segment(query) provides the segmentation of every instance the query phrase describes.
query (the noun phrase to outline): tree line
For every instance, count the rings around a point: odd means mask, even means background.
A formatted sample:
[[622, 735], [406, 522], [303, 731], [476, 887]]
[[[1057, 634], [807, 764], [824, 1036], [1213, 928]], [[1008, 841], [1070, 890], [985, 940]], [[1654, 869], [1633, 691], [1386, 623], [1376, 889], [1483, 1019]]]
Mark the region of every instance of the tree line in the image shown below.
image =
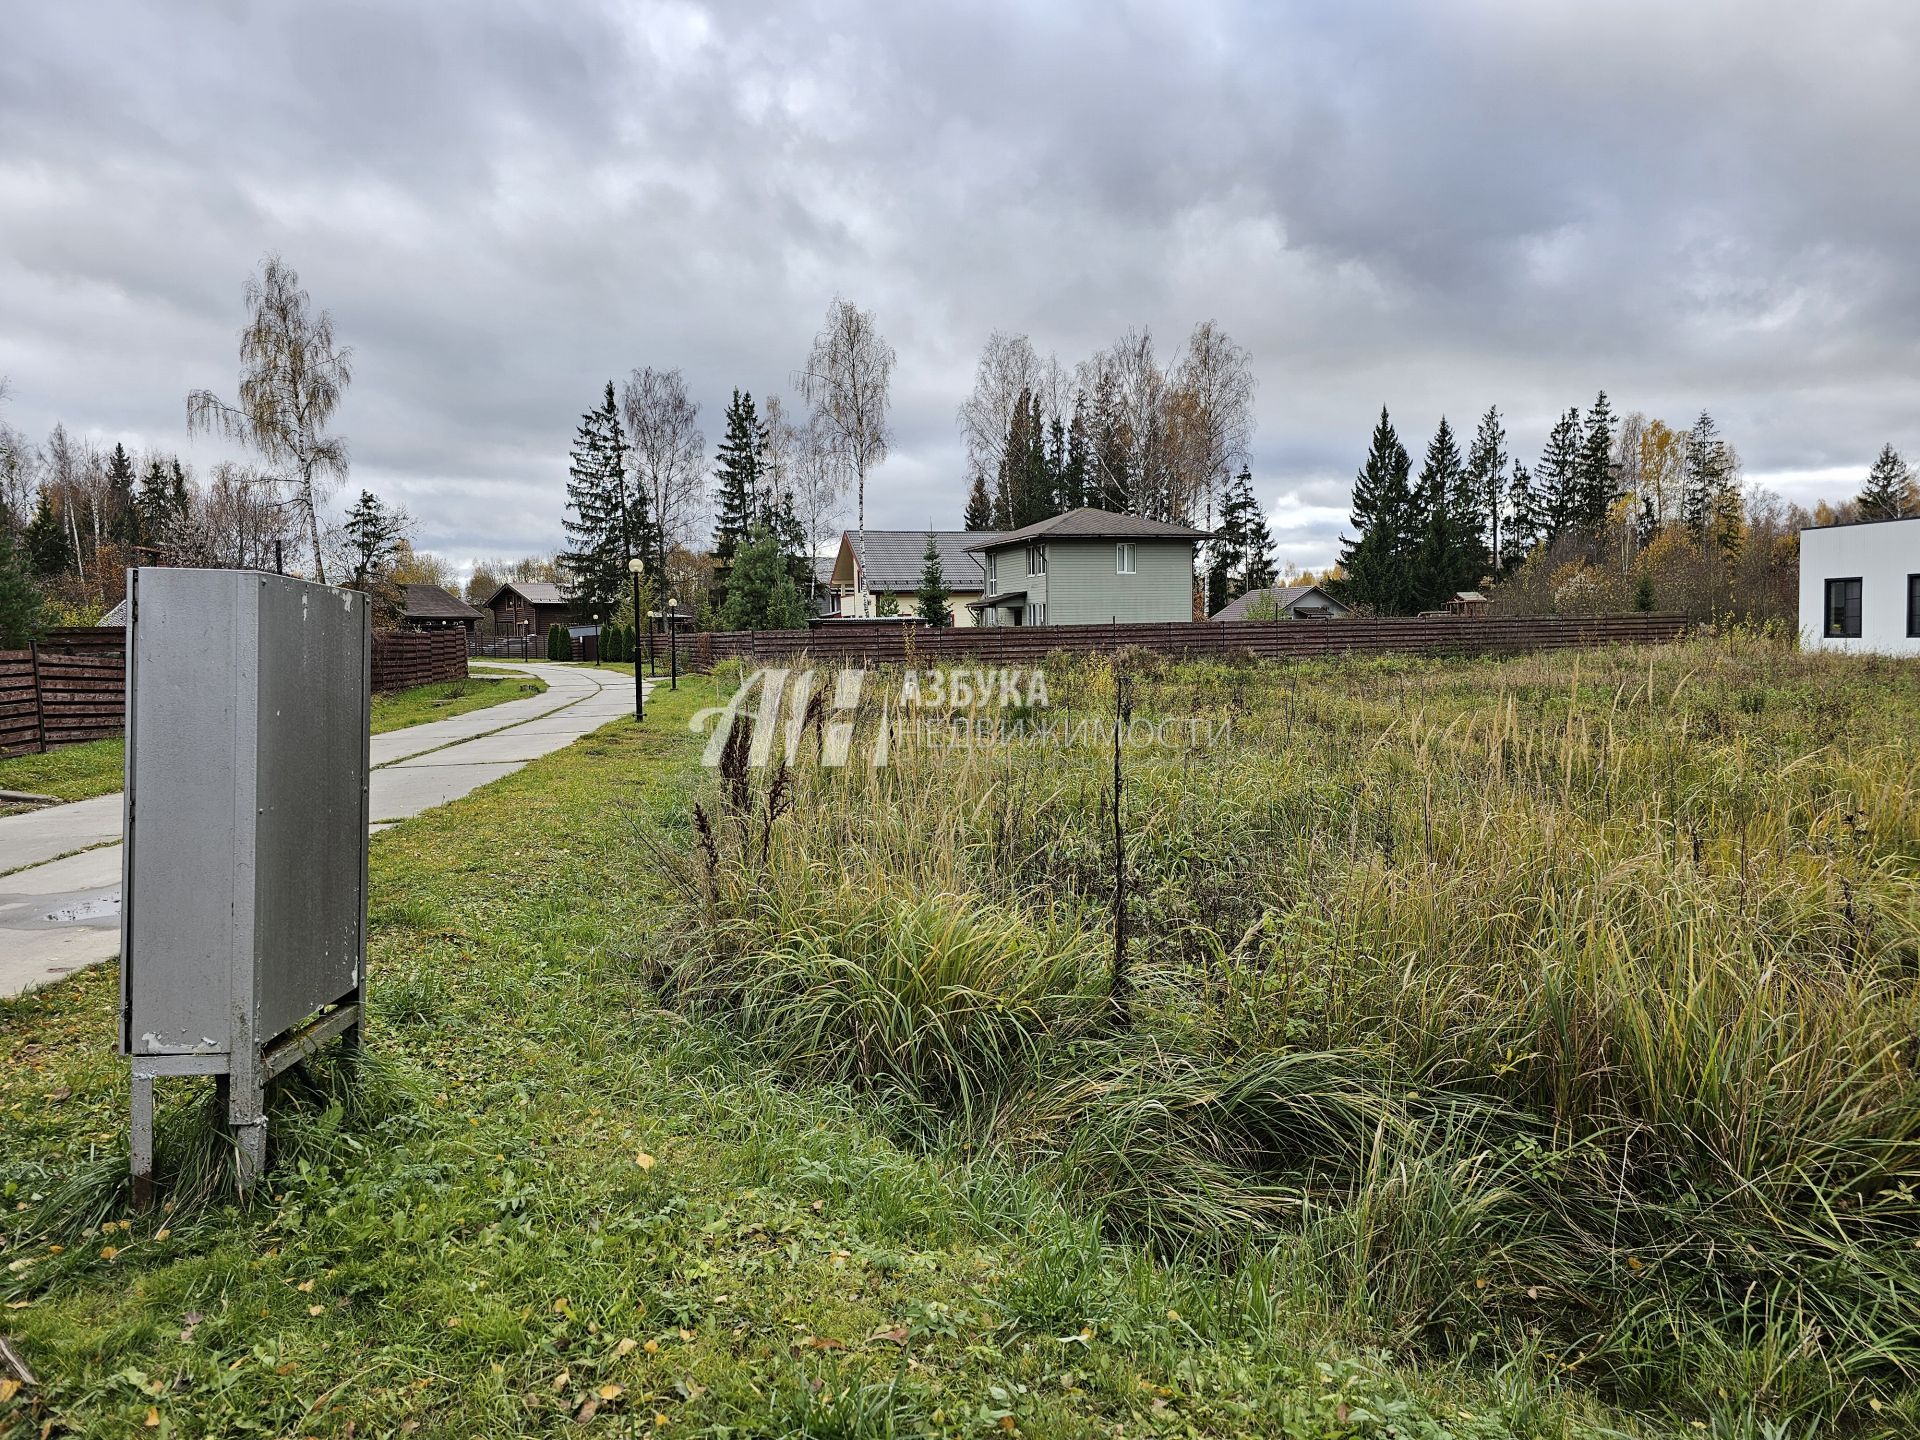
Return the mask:
[[1499, 409], [1489, 407], [1464, 453], [1448, 419], [1441, 417], [1416, 474], [1386, 408], [1382, 409], [1352, 491], [1353, 537], [1343, 538], [1337, 588], [1343, 599], [1379, 614], [1413, 614], [1440, 608], [1457, 592], [1490, 586], [1495, 608], [1523, 612], [1670, 607], [1693, 615], [1761, 618], [1794, 613], [1793, 575], [1799, 526], [1823, 518], [1893, 518], [1920, 512], [1913, 479], [1896, 451], [1887, 445], [1851, 506], [1811, 514], [1742, 485], [1739, 455], [1704, 409], [1684, 431], [1636, 412], [1618, 418], [1604, 390], [1583, 414], [1576, 406], [1559, 415], [1532, 467], [1512, 457]]

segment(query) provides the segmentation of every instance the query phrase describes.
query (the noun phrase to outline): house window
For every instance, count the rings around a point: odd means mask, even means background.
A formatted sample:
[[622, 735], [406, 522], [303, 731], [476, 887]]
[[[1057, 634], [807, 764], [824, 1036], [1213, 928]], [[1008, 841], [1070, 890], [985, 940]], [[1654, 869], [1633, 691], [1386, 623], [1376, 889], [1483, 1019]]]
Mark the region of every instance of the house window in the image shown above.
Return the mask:
[[1029, 623], [1036, 625], [1046, 625], [1046, 606], [1044, 602], [1031, 607], [1029, 611]]
[[1032, 576], [1044, 575], [1047, 571], [1046, 549], [1044, 545], [1035, 545], [1027, 547], [1027, 575]]
[[998, 593], [997, 563], [997, 554], [989, 553], [987, 560], [987, 592], [990, 596]]
[[1862, 607], [1862, 579], [1858, 577], [1829, 579], [1825, 583], [1825, 635], [1834, 638], [1857, 638], [1861, 637]]
[[1124, 542], [1116, 544], [1116, 574], [1130, 575], [1136, 573], [1136, 548], [1134, 543]]
[[1907, 637], [1920, 637], [1920, 574], [1910, 574], [1908, 578], [1907, 597]]

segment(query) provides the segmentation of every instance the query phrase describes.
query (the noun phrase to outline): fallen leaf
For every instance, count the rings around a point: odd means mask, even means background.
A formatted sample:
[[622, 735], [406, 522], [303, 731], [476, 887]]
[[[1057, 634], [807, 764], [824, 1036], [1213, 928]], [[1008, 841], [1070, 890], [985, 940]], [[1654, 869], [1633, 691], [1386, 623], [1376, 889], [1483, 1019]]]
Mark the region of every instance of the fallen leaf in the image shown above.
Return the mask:
[[149, 1407], [144, 1423], [147, 1428], [158, 1428], [161, 1422], [161, 1418], [156, 1407]]
[[101, 1258], [109, 1261], [113, 1260], [119, 1252], [118, 1248], [113, 1246], [105, 1246], [99, 1251]]
[[0, 1403], [4, 1403], [14, 1398], [20, 1391], [23, 1383], [17, 1379], [9, 1378], [0, 1380]]
[[171, 1232], [170, 1228], [166, 1227], [162, 1227], [154, 1233], [153, 1239], [156, 1241], [164, 1241], [170, 1238]]
[[325, 1307], [320, 1304], [313, 1304], [308, 1307], [307, 1313], [311, 1316], [318, 1316], [324, 1313]]
[[552, 1389], [557, 1392], [565, 1389], [570, 1381], [570, 1371], [564, 1369], [553, 1378]]
[[653, 1423], [656, 1428], [665, 1426], [669, 1423], [668, 1418], [664, 1413], [656, 1412]]
[[600, 1400], [610, 1402], [618, 1399], [624, 1392], [624, 1387], [616, 1383], [602, 1385], [596, 1393]]
[[295, 1287], [300, 1293], [310, 1293], [315, 1287], [315, 1282], [312, 1278], [302, 1282]]
[[62, 1087], [49, 1092], [47, 1097], [49, 1101], [57, 1103], [72, 1097], [73, 1092], [70, 1088]]
[[660, 1346], [658, 1340], [654, 1339], [648, 1339], [641, 1348], [649, 1355], [658, 1353]]
[[640, 1347], [638, 1342], [630, 1338], [623, 1338], [614, 1349], [617, 1356], [624, 1357]]
[[655, 1157], [644, 1151], [636, 1152], [634, 1164], [644, 1171], [650, 1171], [656, 1164]]
[[821, 1351], [842, 1350], [847, 1348], [846, 1343], [829, 1337], [813, 1336], [808, 1339], [806, 1343], [810, 1348]]
[[599, 1404], [596, 1398], [589, 1397], [580, 1406], [573, 1417], [576, 1423], [585, 1424], [591, 1421], [598, 1412]]
[[869, 1336], [869, 1340], [886, 1340], [895, 1343], [905, 1343], [909, 1337], [910, 1332], [907, 1326], [895, 1326], [890, 1328], [878, 1329]]

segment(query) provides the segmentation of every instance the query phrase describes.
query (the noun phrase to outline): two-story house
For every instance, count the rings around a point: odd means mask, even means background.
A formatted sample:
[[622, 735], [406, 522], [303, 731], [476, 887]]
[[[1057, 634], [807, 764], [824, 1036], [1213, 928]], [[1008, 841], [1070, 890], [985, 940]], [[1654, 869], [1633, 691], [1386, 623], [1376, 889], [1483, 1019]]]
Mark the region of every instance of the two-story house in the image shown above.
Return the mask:
[[982, 557], [986, 593], [970, 606], [982, 625], [1059, 625], [1122, 622], [1191, 621], [1194, 617], [1195, 546], [1209, 537], [1208, 531], [1085, 507], [1004, 534], [984, 536], [964, 548]]

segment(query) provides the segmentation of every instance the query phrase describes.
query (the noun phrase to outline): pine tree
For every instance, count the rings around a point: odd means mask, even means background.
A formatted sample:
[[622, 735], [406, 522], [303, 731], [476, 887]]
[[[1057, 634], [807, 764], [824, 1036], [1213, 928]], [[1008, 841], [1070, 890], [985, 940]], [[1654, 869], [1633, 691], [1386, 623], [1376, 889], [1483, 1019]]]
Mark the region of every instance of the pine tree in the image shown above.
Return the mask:
[[720, 612], [723, 630], [795, 630], [805, 628], [805, 605], [771, 529], [757, 525], [734, 557], [726, 598]]
[[0, 648], [21, 649], [39, 638], [45, 628], [42, 597], [31, 572], [33, 567], [24, 547], [10, 525], [0, 528]]
[[1534, 484], [1545, 523], [1544, 532], [1537, 538], [1549, 546], [1570, 528], [1579, 522], [1582, 513], [1579, 412], [1570, 408], [1553, 427], [1534, 474]]
[[930, 530], [926, 536], [926, 545], [923, 555], [923, 565], [917, 593], [917, 607], [920, 618], [932, 628], [946, 628], [954, 624], [950, 591], [946, 582], [935, 536]]
[[1480, 421], [1466, 460], [1466, 480], [1479, 512], [1478, 529], [1489, 564], [1499, 565], [1503, 550], [1503, 521], [1506, 512], [1509, 458], [1506, 450], [1504, 430], [1496, 407], [1490, 407]]
[[1359, 538], [1343, 542], [1341, 564], [1347, 576], [1347, 589], [1354, 601], [1387, 615], [1410, 612], [1409, 564], [1419, 531], [1414, 526], [1416, 508], [1409, 480], [1410, 461], [1384, 406], [1371, 440], [1368, 456], [1353, 487], [1352, 520]]
[[[139, 528], [145, 544], [162, 545], [170, 540], [179, 522], [185, 518], [185, 504], [176, 511], [174, 491], [167, 472], [157, 457], [150, 460], [142, 479], [136, 500]], [[184, 493], [184, 476], [181, 489]]]
[[114, 543], [129, 548], [141, 544], [140, 518], [135, 499], [135, 472], [132, 462], [122, 444], [116, 443], [108, 463], [105, 523], [107, 538]]
[[970, 490], [964, 515], [963, 526], [967, 531], [988, 531], [994, 528], [993, 505], [983, 474], [976, 473]]
[[730, 572], [738, 551], [746, 543], [756, 523], [764, 521], [764, 502], [760, 493], [764, 476], [763, 466], [767, 437], [750, 393], [735, 389], [725, 415], [725, 432], [715, 458], [716, 520], [713, 549], [715, 606], [724, 609]]
[[612, 383], [607, 382], [601, 403], [581, 417], [571, 455], [566, 530], [571, 548], [562, 558], [572, 577], [572, 596], [583, 611], [607, 613], [615, 609], [629, 591], [628, 560], [651, 552], [652, 524], [645, 490], [627, 474], [627, 447]]
[[1906, 462], [1890, 443], [1885, 445], [1870, 470], [1865, 485], [1855, 500], [1862, 519], [1872, 521], [1894, 520], [1920, 515], [1920, 490]]
[[1596, 532], [1604, 525], [1619, 488], [1617, 470], [1613, 455], [1613, 436], [1614, 420], [1606, 393], [1601, 391], [1588, 412], [1577, 462], [1576, 502], [1572, 523]]

